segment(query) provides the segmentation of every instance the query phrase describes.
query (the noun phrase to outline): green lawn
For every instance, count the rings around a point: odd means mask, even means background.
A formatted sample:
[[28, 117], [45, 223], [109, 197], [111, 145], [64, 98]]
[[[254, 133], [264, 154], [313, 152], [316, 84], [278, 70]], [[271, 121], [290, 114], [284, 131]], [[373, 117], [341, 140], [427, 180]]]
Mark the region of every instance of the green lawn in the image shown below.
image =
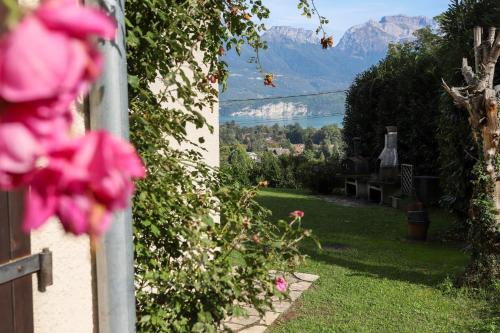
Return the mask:
[[[500, 328], [493, 324], [492, 313], [498, 311], [498, 304], [492, 304], [477, 296], [470, 296], [464, 291], [454, 290], [446, 281], [448, 276], [452, 277], [461, 271], [467, 262], [467, 255], [455, 244], [443, 244], [437, 241], [423, 243], [411, 242], [404, 239], [406, 232], [405, 216], [403, 212], [390, 208], [376, 206], [362, 207], [344, 207], [315, 198], [297, 191], [265, 190], [260, 193], [258, 201], [273, 211], [273, 218], [286, 218], [291, 210], [301, 209], [306, 213], [302, 223], [317, 235], [324, 246], [339, 244], [349, 245], [348, 249], [316, 251], [311, 243], [305, 246], [305, 251], [310, 257], [300, 271], [317, 274], [321, 277], [310, 290], [303, 295], [292, 309], [271, 329], [269, 333], [363, 332], [500, 332]], [[442, 211], [431, 212], [430, 238], [451, 223], [451, 217]]]

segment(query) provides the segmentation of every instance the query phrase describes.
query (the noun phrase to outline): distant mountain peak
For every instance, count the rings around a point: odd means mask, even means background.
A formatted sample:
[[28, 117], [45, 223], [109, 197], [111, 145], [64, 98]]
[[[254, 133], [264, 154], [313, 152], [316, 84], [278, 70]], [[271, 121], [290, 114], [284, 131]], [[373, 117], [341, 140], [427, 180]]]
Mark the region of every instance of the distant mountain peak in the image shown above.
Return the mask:
[[301, 28], [298, 28], [286, 26], [273, 26], [266, 31], [263, 35], [263, 39], [269, 42], [278, 42], [289, 41], [300, 44], [317, 44], [320, 39], [315, 32]]
[[[254, 51], [248, 46], [243, 47], [240, 56], [234, 51], [227, 53], [224, 60], [228, 63], [231, 74], [229, 78], [229, 89], [221, 95], [221, 100], [242, 99], [275, 96], [298, 95], [316, 91], [330, 91], [347, 89], [356, 75], [380, 61], [387, 53], [388, 45], [413, 40], [415, 31], [430, 25], [435, 26], [434, 20], [421, 16], [392, 15], [369, 21], [350, 28], [344, 35], [338, 45], [328, 50], [323, 50], [319, 42], [320, 37], [313, 31], [285, 26], [273, 26], [262, 35], [263, 39], [269, 42], [269, 48], [260, 52], [260, 59], [264, 68], [268, 71], [276, 75], [276, 88], [271, 89], [263, 85], [261, 75], [257, 72], [255, 64], [249, 63], [248, 59], [255, 56]], [[306, 112], [297, 105], [304, 105], [308, 115], [320, 115], [334, 112], [341, 113], [344, 109], [344, 94], [332, 94], [319, 97], [288, 100], [268, 102], [221, 103], [221, 115], [231, 117], [274, 117], [280, 118], [291, 117], [293, 112]], [[279, 105], [274, 108], [268, 108], [266, 104]]]
[[435, 21], [424, 16], [392, 15], [394, 16], [384, 16], [379, 21], [371, 20], [365, 23], [350, 28], [344, 35], [337, 46], [338, 50], [346, 52], [354, 56], [362, 57], [371, 54], [385, 53], [388, 44], [414, 40], [415, 39], [414, 32], [428, 26], [432, 28], [436, 27]]
[[387, 16], [383, 16], [379, 22], [379, 23], [383, 24], [386, 23], [407, 24], [409, 23], [413, 25], [416, 25], [424, 27], [430, 25], [428, 26], [432, 26], [436, 23], [433, 20], [425, 16], [409, 16], [401, 14], [399, 15]]

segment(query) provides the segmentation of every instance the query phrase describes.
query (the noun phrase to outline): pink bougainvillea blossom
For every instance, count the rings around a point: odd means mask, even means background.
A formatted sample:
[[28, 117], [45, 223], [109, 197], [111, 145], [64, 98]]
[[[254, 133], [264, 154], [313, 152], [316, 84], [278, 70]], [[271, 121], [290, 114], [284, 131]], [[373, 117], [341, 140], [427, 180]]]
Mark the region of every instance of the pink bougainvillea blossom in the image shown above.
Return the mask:
[[6, 190], [10, 190], [29, 181], [36, 168], [37, 160], [43, 155], [43, 151], [42, 147], [26, 126], [24, 124], [14, 122], [4, 124], [0, 123], [0, 188]]
[[79, 93], [83, 92], [90, 82], [96, 79], [100, 72], [102, 59], [89, 37], [96, 36], [107, 38], [113, 38], [116, 29], [114, 22], [96, 9], [91, 9], [80, 6], [76, 0], [50, 0], [44, 2], [35, 12], [24, 17], [14, 30], [4, 35], [0, 42], [0, 98], [11, 103], [37, 103], [43, 106], [35, 109], [46, 112], [43, 116], [48, 116], [52, 113], [65, 112], [70, 104]]
[[126, 208], [135, 187], [132, 180], [145, 177], [144, 165], [130, 143], [112, 136], [102, 131], [90, 133], [83, 137], [75, 140], [66, 142], [50, 151], [48, 157], [48, 166], [35, 174], [30, 190], [26, 195], [26, 209], [24, 223], [24, 229], [28, 231], [40, 227], [50, 216], [57, 216], [67, 231], [79, 235], [85, 233], [95, 236], [101, 235], [108, 227], [111, 220], [111, 213], [116, 210]]
[[286, 280], [282, 277], [277, 277], [275, 281], [276, 288], [281, 292], [283, 293], [286, 292], [287, 288], [287, 284]]
[[296, 218], [303, 218], [304, 216], [304, 212], [300, 210], [297, 210], [290, 213], [290, 215], [291, 217]]

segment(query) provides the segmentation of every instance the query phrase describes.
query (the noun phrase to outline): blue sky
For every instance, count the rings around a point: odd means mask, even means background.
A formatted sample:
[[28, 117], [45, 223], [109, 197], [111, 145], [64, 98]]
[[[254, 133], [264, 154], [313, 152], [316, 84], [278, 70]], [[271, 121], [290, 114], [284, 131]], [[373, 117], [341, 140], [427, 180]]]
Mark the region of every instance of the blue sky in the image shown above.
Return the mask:
[[[363, 23], [371, 19], [378, 20], [383, 16], [390, 15], [403, 14], [411, 16], [424, 15], [422, 16], [434, 17], [448, 8], [449, 0], [341, 0], [316, 0], [316, 4], [321, 14], [330, 19], [330, 23], [327, 27], [327, 31], [336, 35], [337, 41], [341, 34], [350, 27], [357, 24]], [[301, 27], [313, 30], [317, 27], [317, 20], [310, 20], [302, 17], [296, 7], [298, 0], [269, 0], [263, 1], [271, 11], [271, 16], [267, 23], [268, 26], [281, 25], [285, 25], [297, 27]]]

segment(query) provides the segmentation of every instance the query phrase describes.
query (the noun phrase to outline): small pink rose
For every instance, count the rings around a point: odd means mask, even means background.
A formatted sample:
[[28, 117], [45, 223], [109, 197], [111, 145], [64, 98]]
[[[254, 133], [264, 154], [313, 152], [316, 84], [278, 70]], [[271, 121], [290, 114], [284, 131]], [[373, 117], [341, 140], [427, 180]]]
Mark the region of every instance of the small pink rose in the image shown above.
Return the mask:
[[287, 288], [287, 284], [286, 280], [282, 277], [277, 277], [275, 281], [276, 288], [281, 292], [283, 293], [286, 292]]
[[0, 188], [7, 190], [13, 189], [28, 182], [31, 178], [35, 170], [37, 161], [43, 154], [44, 150], [30, 130], [23, 124], [15, 123], [0, 123]]
[[15, 104], [11, 104], [4, 107], [0, 115], [0, 189], [7, 190], [11, 190], [17, 187], [27, 185], [36, 171], [35, 168], [43, 166], [43, 157], [46, 156], [48, 149], [62, 140], [66, 140], [72, 119], [71, 113], [67, 112], [61, 115], [47, 118], [39, 115], [32, 111], [32, 105]]
[[2, 113], [0, 113], [0, 124], [5, 123], [22, 123], [31, 133], [44, 148], [49, 148], [55, 143], [68, 138], [69, 131], [73, 118], [72, 113], [68, 110], [56, 115], [45, 116], [45, 106], [38, 105], [35, 103], [12, 103], [5, 106]]
[[128, 201], [134, 190], [134, 185], [131, 179], [139, 179], [145, 177], [145, 168], [134, 147], [128, 142], [118, 138], [114, 137], [103, 131], [100, 131], [87, 134], [82, 145], [81, 153], [75, 161], [79, 164], [83, 164], [88, 169], [93, 191], [97, 199], [108, 207], [114, 209], [127, 207]]
[[106, 38], [113, 38], [115, 26], [112, 20], [96, 10], [85, 8], [76, 1], [56, 0], [58, 1], [45, 1], [35, 12], [24, 17], [14, 30], [4, 35], [0, 41], [0, 98], [11, 103], [36, 103], [47, 108], [36, 108], [46, 112], [45, 116], [65, 112], [69, 105], [77, 95], [85, 90], [90, 82], [96, 79], [100, 72], [102, 61], [90, 37], [95, 36]]
[[114, 137], [103, 131], [89, 133], [84, 137], [71, 141], [64, 141], [58, 146], [54, 146], [48, 153], [48, 166], [36, 173], [31, 184], [30, 192], [26, 195], [26, 210], [24, 222], [24, 228], [27, 232], [40, 226], [51, 216], [57, 216], [60, 220], [66, 231], [79, 235], [85, 233], [94, 236], [99, 236], [108, 229], [111, 219], [111, 212], [126, 208], [135, 188], [133, 180], [145, 177], [145, 167], [132, 146], [126, 141]]
[[66, 231], [78, 235], [86, 233], [94, 236], [98, 236], [105, 232], [110, 226], [112, 214], [105, 206], [93, 200], [88, 195], [82, 194], [74, 194], [70, 195], [62, 195], [59, 199], [59, 203], [57, 209], [57, 215]]
[[94, 7], [84, 6], [80, 5], [78, 0], [46, 0], [38, 9], [35, 14], [37, 18], [41, 20], [47, 27], [53, 30], [62, 31], [71, 36], [81, 39], [85, 39], [92, 35], [101, 37], [110, 40], [114, 38], [116, 34], [116, 25], [114, 21], [101, 10]]
[[304, 212], [299, 210], [297, 210], [290, 213], [290, 215], [291, 217], [296, 218], [303, 218], [304, 216]]

